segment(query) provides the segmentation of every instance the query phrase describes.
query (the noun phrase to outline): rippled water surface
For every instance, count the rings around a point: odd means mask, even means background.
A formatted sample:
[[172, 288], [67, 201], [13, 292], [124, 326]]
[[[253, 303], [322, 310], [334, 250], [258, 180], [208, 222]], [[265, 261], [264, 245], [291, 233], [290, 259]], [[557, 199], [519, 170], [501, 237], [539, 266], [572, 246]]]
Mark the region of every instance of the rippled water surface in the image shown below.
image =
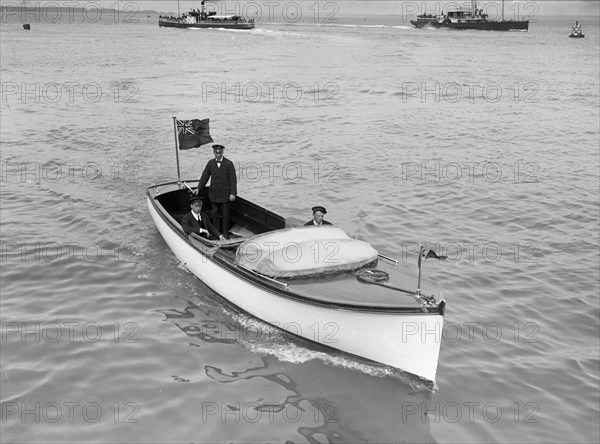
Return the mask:
[[[1, 295], [2, 345], [1, 360], [2, 442], [371, 442], [597, 442], [599, 438], [599, 176], [598, 17], [582, 21], [586, 39], [567, 39], [572, 19], [542, 18], [526, 33], [419, 31], [386, 17], [348, 18], [333, 26], [320, 23], [263, 23], [251, 32], [159, 29], [155, 17], [132, 24], [34, 23], [29, 33], [17, 23], [1, 23], [2, 70]], [[427, 274], [438, 284], [448, 304], [435, 390], [431, 390], [409, 375], [368, 364], [284, 335], [237, 310], [191, 275], [167, 247], [149, 217], [145, 201], [146, 187], [177, 178], [172, 117], [211, 119], [211, 133], [238, 167], [240, 194], [290, 218], [307, 219], [314, 204], [327, 206], [329, 220], [387, 255], [415, 264], [417, 244], [423, 243], [450, 257], [445, 263], [426, 262]], [[179, 153], [181, 177], [196, 180], [211, 152], [204, 148]]]

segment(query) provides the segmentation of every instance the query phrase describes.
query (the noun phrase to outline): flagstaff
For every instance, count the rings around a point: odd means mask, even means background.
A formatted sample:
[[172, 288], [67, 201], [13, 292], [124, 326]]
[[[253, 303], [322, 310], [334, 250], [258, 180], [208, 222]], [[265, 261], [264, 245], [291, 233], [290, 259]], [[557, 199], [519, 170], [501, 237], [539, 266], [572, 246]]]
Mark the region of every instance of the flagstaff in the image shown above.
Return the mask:
[[176, 160], [177, 166], [178, 184], [180, 185], [181, 180], [180, 175], [180, 169], [178, 152], [179, 148], [178, 143], [178, 139], [177, 122], [176, 117], [173, 117], [174, 132], [175, 142]]

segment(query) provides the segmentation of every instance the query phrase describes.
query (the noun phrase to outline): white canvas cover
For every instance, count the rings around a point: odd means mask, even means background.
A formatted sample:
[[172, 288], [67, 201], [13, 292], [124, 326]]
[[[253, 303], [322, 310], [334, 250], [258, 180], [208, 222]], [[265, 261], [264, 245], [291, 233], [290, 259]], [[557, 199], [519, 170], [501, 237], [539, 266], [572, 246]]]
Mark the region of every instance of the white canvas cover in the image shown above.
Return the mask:
[[352, 239], [341, 229], [333, 226], [309, 226], [279, 230], [256, 236], [241, 244], [236, 253], [236, 264], [271, 277], [293, 277], [341, 271], [354, 270], [375, 260], [378, 256], [377, 251], [366, 242]]

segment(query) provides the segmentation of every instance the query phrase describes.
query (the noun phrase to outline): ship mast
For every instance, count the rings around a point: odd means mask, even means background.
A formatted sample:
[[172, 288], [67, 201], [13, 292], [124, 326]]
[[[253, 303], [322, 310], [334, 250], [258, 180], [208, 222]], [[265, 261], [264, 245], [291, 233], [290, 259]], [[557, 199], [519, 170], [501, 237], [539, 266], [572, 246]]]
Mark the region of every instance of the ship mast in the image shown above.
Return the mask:
[[504, 21], [505, 20], [504, 15], [504, 0], [502, 0], [502, 21]]

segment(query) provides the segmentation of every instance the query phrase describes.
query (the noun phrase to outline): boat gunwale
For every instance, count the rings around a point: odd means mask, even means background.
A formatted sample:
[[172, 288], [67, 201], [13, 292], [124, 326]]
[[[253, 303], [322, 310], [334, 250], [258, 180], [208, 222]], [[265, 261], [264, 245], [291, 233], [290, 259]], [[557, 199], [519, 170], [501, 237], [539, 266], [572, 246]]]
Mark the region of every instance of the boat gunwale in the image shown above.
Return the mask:
[[[271, 282], [267, 276], [263, 278], [260, 274], [236, 265], [216, 255], [210, 256], [206, 255], [194, 245], [183, 231], [181, 226], [156, 198], [165, 193], [154, 193], [158, 188], [168, 186], [179, 186], [177, 181], [153, 185], [147, 188], [146, 196], [160, 217], [174, 233], [206, 260], [211, 261], [238, 278], [258, 287], [262, 290], [287, 299], [302, 303], [339, 310], [344, 310], [356, 312], [384, 314], [438, 315], [445, 316], [445, 299], [438, 300], [436, 306], [386, 306], [360, 305], [316, 299], [305, 296], [288, 289], [282, 289], [280, 285], [287, 282], [278, 281], [279, 286]], [[219, 295], [226, 299], [226, 295]], [[170, 190], [169, 192], [178, 190]]]

